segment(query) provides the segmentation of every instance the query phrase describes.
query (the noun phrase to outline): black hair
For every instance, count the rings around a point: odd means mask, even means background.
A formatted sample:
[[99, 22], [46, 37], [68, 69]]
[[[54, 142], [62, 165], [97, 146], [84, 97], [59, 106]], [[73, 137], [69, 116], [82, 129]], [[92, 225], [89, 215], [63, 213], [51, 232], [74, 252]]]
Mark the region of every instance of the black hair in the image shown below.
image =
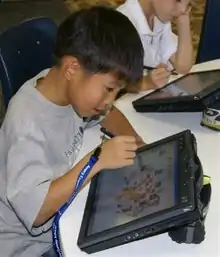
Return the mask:
[[126, 16], [111, 8], [98, 6], [87, 9], [83, 9], [71, 14], [59, 27], [54, 52], [55, 56], [58, 61], [65, 56], [74, 56], [79, 62], [85, 70], [94, 73], [112, 73], [116, 75], [118, 79], [122, 80], [128, 84], [135, 84], [141, 79], [143, 70], [143, 58], [144, 52], [140, 38], [135, 28]]

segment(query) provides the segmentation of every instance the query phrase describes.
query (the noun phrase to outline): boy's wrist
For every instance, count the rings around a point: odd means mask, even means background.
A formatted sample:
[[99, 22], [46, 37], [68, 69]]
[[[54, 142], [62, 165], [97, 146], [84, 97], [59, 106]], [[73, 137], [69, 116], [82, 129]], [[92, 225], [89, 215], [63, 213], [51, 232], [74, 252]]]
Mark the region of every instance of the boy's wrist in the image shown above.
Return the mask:
[[186, 27], [190, 27], [190, 18], [189, 14], [184, 14], [180, 15], [177, 19], [177, 24], [178, 28], [179, 26], [183, 27], [182, 26]]
[[190, 22], [189, 16], [188, 18], [184, 17], [182, 17], [177, 21], [178, 35], [180, 37], [186, 38], [185, 37], [185, 36], [190, 35], [191, 35]]

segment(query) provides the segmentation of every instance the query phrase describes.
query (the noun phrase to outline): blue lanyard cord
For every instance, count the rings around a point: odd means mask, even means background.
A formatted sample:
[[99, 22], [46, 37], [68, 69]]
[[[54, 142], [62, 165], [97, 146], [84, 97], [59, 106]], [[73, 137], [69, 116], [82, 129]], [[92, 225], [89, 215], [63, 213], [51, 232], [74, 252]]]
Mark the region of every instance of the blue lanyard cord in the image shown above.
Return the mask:
[[58, 257], [62, 257], [63, 256], [62, 253], [59, 238], [59, 221], [64, 212], [66, 211], [75, 198], [84, 182], [91, 170], [97, 161], [99, 159], [92, 155], [90, 158], [89, 162], [85, 165], [78, 176], [74, 190], [72, 194], [68, 200], [58, 211], [55, 216], [53, 221], [52, 228], [53, 245]]

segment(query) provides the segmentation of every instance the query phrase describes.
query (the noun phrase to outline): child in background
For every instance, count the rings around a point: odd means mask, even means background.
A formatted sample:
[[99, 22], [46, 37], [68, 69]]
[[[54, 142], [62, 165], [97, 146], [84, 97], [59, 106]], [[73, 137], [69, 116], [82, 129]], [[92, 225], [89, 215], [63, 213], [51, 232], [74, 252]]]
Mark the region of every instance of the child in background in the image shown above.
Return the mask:
[[[141, 90], [154, 89], [165, 85], [168, 81], [172, 68], [178, 73], [183, 74], [188, 73], [192, 66], [193, 50], [190, 27], [190, 19], [189, 15], [191, 7], [191, 0], [128, 0], [123, 4], [117, 10], [128, 17], [136, 28], [140, 36], [143, 46], [145, 54], [144, 57], [144, 66], [156, 68], [144, 74], [143, 82], [141, 85]], [[178, 32], [178, 37], [172, 32], [171, 25], [171, 21], [176, 19]]]

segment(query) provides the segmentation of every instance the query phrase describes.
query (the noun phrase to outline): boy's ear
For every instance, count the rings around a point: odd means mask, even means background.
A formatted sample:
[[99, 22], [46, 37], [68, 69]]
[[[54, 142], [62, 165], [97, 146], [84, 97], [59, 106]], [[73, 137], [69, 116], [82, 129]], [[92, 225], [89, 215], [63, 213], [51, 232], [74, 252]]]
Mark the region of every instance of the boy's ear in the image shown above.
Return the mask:
[[75, 57], [68, 56], [63, 59], [63, 63], [62, 64], [64, 73], [67, 80], [71, 80], [72, 76], [74, 76], [75, 73], [80, 69], [80, 65], [78, 61]]

